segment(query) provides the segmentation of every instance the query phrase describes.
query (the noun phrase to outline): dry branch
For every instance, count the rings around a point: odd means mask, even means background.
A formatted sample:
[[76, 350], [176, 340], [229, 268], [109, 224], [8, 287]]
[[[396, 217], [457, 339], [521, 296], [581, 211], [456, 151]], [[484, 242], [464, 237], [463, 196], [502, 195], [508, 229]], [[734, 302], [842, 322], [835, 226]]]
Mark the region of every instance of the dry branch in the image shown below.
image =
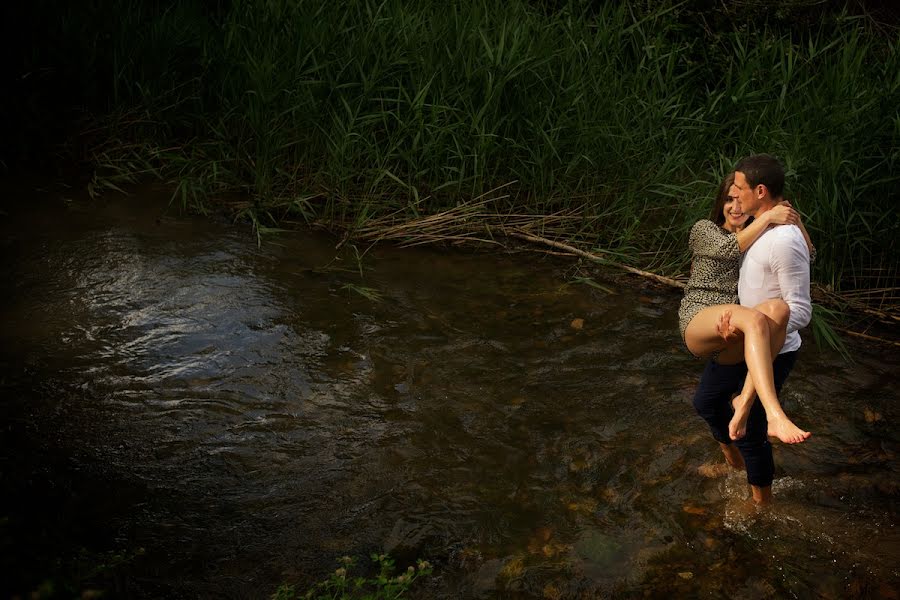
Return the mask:
[[[557, 255], [576, 256], [634, 274], [674, 288], [682, 289], [686, 286], [683, 281], [636, 268], [611, 259], [616, 255], [600, 250], [586, 251], [571, 244], [550, 239], [546, 235], [562, 237], [571, 236], [571, 221], [581, 218], [576, 210], [568, 210], [548, 215], [532, 215], [517, 213], [504, 214], [492, 212], [485, 206], [493, 199], [480, 198], [475, 201], [460, 205], [436, 214], [426, 215], [411, 219], [403, 219], [401, 212], [374, 219], [348, 235], [373, 242], [390, 241], [404, 247], [440, 243], [463, 244], [470, 243], [498, 245], [503, 237], [514, 238], [547, 248], [541, 251]], [[890, 287], [874, 290], [858, 290], [838, 293], [814, 284], [815, 296], [820, 303], [877, 319], [889, 326], [900, 323], [900, 318], [894, 301], [898, 287]], [[849, 335], [870, 341], [900, 346], [900, 343], [839, 327], [834, 328]], [[543, 235], [531, 233], [537, 230]]]
[[885, 339], [853, 331], [842, 327], [834, 326], [834, 330], [835, 329], [849, 335], [872, 341], [896, 346], [900, 346], [900, 342]]
[[506, 235], [534, 243], [544, 244], [599, 263], [619, 268], [631, 273], [654, 280], [663, 284], [678, 288], [684, 288], [685, 284], [674, 279], [645, 271], [604, 258], [570, 245], [525, 233], [512, 231], [513, 232], [504, 232]]

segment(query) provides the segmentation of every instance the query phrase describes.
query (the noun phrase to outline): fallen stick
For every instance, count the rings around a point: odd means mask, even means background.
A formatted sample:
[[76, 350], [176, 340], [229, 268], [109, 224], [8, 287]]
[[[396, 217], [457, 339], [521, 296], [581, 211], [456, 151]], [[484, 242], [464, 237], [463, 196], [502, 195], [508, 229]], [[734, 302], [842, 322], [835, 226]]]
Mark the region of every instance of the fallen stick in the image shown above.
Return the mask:
[[550, 246], [588, 259], [600, 263], [622, 269], [633, 274], [652, 279], [663, 284], [682, 289], [686, 286], [684, 283], [668, 277], [645, 271], [604, 258], [569, 245], [533, 235], [520, 232], [515, 232], [503, 231], [506, 235], [534, 243], [538, 243]]
[[[641, 270], [619, 263], [604, 258], [569, 245], [544, 238], [519, 232], [503, 231], [506, 235], [534, 243], [543, 244], [555, 248], [563, 250], [567, 253], [579, 256], [604, 264], [616, 267], [637, 275], [643, 276], [673, 287], [683, 288], [684, 284], [676, 280]], [[853, 331], [845, 328], [834, 326], [834, 328], [849, 335], [870, 341], [900, 346], [900, 342], [893, 341]]]
[[[482, 226], [474, 226], [472, 216], [494, 216], [489, 213], [465, 213], [465, 207], [457, 207], [443, 213], [392, 225], [373, 225], [357, 230], [356, 234], [375, 243], [390, 240], [403, 246], [415, 246], [444, 241], [458, 244], [469, 242], [493, 244], [497, 241], [477, 237], [479, 233], [496, 233], [563, 251], [551, 253], [557, 255], [574, 255], [602, 264], [608, 265], [642, 277], [648, 278], [668, 286], [681, 289], [685, 287], [684, 282], [632, 267], [564, 243], [524, 232], [522, 226], [482, 223]], [[828, 304], [834, 305], [847, 304], [857, 312], [879, 318], [888, 323], [900, 321], [900, 316], [891, 312], [871, 309], [852, 299], [827, 290], [816, 284], [812, 285]], [[899, 346], [900, 343], [838, 327], [833, 328], [849, 335], [875, 342]], [[564, 215], [543, 216], [545, 226], [549, 222]], [[534, 226], [534, 221], [525, 223], [525, 227]], [[454, 233], [440, 233], [441, 228]], [[515, 215], [520, 218], [526, 215]]]
[[885, 339], [857, 332], [841, 327], [835, 326], [831, 326], [835, 329], [849, 335], [872, 341], [898, 346], [900, 346], [900, 342]]

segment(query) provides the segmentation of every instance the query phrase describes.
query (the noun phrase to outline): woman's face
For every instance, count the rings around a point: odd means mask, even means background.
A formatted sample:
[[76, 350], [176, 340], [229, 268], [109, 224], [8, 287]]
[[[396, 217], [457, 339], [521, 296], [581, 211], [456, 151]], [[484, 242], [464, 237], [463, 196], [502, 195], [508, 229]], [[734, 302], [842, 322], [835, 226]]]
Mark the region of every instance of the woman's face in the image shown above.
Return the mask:
[[[723, 213], [725, 221], [724, 228], [732, 232], [741, 230], [748, 219], [749, 215], [745, 214], [742, 209], [741, 202], [738, 196], [729, 191], [729, 196], [725, 202], [723, 208]], [[732, 190], [735, 188], [732, 185]]]

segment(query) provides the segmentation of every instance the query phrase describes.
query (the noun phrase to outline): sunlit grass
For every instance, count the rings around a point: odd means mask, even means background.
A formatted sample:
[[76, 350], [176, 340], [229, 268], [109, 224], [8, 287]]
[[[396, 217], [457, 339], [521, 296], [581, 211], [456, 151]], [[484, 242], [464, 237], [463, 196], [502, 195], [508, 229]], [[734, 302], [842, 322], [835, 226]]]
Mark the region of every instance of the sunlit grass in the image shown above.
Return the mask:
[[380, 302], [382, 299], [382, 294], [377, 290], [370, 287], [348, 283], [342, 286], [342, 289], [346, 289], [349, 295], [356, 294], [372, 302]]
[[830, 309], [819, 304], [814, 303], [812, 317], [810, 327], [813, 333], [817, 346], [831, 348], [839, 352], [842, 357], [846, 360], [852, 360], [852, 356], [845, 342], [834, 329], [841, 319], [841, 315], [839, 311]]

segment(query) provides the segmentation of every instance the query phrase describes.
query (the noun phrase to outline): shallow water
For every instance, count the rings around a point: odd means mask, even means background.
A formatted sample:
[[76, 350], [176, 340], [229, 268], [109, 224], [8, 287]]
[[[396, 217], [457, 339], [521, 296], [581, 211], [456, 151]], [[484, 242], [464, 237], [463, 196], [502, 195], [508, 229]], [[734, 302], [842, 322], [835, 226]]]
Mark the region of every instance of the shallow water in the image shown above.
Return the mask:
[[[2, 390], [2, 526], [4, 594], [27, 593], [49, 583], [65, 596], [91, 588], [131, 597], [268, 597], [282, 581], [306, 586], [333, 571], [338, 557], [388, 550], [404, 566], [417, 557], [429, 558], [438, 568], [413, 594], [422, 598], [543, 598], [665, 596], [741, 597], [896, 597], [900, 544], [897, 532], [897, 352], [855, 345], [858, 361], [851, 365], [807, 342], [782, 398], [790, 415], [815, 436], [800, 447], [776, 446], [776, 506], [762, 512], [749, 505], [742, 475], [702, 476], [722, 458], [689, 402], [702, 366], [682, 349], [676, 327], [678, 294], [612, 272], [594, 276], [609, 292], [568, 282], [572, 261], [535, 255], [390, 248], [335, 250], [335, 240], [306, 230], [268, 239], [259, 247], [247, 227], [166, 212], [166, 193], [149, 190], [104, 203], [22, 191], [3, 220], [0, 379]], [[373, 289], [381, 300], [368, 299], [351, 286]]]

